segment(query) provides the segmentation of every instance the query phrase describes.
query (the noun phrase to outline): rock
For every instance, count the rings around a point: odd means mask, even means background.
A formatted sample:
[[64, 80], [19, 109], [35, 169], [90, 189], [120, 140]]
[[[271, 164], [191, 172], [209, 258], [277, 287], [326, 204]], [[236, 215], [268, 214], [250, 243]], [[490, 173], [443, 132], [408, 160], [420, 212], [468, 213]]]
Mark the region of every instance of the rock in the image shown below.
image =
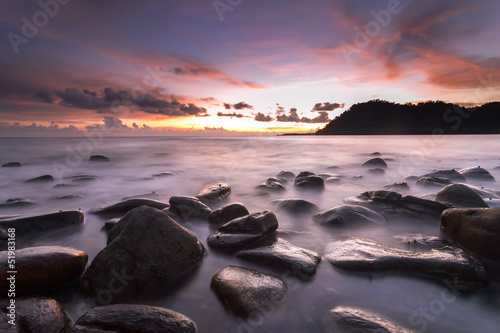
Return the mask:
[[283, 184], [287, 184], [288, 182], [288, 180], [284, 178], [279, 178], [272, 177], [268, 178], [268, 181], [272, 181], [277, 182], [283, 185]]
[[408, 234], [397, 235], [393, 237], [398, 239], [400, 244], [404, 244], [408, 247], [415, 250], [418, 249], [422, 249], [426, 250], [442, 248], [450, 244], [441, 238], [437, 236], [433, 236], [420, 234], [412, 234], [408, 233]]
[[61, 212], [51, 213], [43, 215], [19, 216], [0, 220], [0, 228], [5, 229], [12, 228], [16, 228], [16, 236], [22, 236], [35, 233], [69, 226], [82, 224], [84, 220], [84, 214], [80, 211], [59, 211]]
[[7, 203], [0, 204], [0, 209], [5, 208], [19, 208], [24, 207], [37, 205], [37, 203], [33, 201], [27, 199], [21, 198], [12, 198], [14, 199], [9, 199], [5, 202]]
[[422, 177], [417, 180], [417, 184], [428, 187], [436, 187], [443, 188], [443, 187], [451, 184], [452, 183], [448, 178], [440, 177]]
[[81, 177], [76, 177], [72, 178], [72, 182], [75, 183], [79, 183], [90, 182], [98, 180], [98, 177], [94, 176], [79, 176]]
[[334, 322], [348, 330], [353, 332], [376, 333], [412, 333], [413, 331], [400, 326], [392, 322], [388, 319], [378, 314], [362, 309], [351, 307], [338, 306], [328, 312], [330, 315]]
[[495, 181], [495, 178], [486, 170], [478, 166], [479, 167], [464, 168], [458, 172], [468, 180], [472, 180], [491, 181]]
[[231, 220], [231, 221], [221, 226], [216, 233], [209, 236], [207, 240], [209, 246], [219, 249], [228, 250], [237, 250], [246, 245], [261, 239], [277, 230], [278, 226], [278, 222], [275, 214], [269, 211], [262, 211]]
[[365, 162], [360, 166], [363, 167], [370, 167], [383, 168], [387, 168], [387, 163], [381, 158], [374, 158]]
[[455, 170], [453, 169], [451, 170], [440, 170], [434, 171], [431, 173], [427, 174], [421, 177], [436, 177], [445, 178], [453, 182], [453, 181], [457, 181], [464, 182], [466, 181], [465, 177]]
[[[205, 253], [204, 247], [198, 240], [195, 234], [178, 224], [162, 211], [148, 206], [141, 206], [130, 211], [113, 227], [109, 235], [106, 247], [98, 253], [85, 273], [83, 279], [83, 288], [92, 296], [96, 296], [98, 301], [115, 303], [123, 299], [150, 292], [156, 293], [160, 291], [169, 289], [195, 269]], [[101, 295], [102, 290], [108, 290], [116, 283], [118, 274], [121, 282], [120, 292], [114, 293], [109, 292], [105, 295]]]
[[327, 183], [337, 183], [341, 182], [342, 179], [339, 177], [328, 177], [330, 178], [326, 178], [325, 181]]
[[325, 187], [323, 178], [317, 176], [313, 173], [307, 171], [303, 171], [298, 174], [295, 179], [295, 183], [294, 183], [296, 187], [305, 189], [324, 190]]
[[74, 194], [65, 194], [67, 195], [62, 195], [56, 196], [51, 198], [51, 200], [73, 200], [86, 198], [82, 195]]
[[471, 209], [451, 209], [444, 211], [441, 217], [441, 233], [446, 240], [458, 245], [465, 249], [476, 253], [482, 257], [493, 260], [500, 260], [500, 208], [473, 208]]
[[147, 206], [159, 209], [163, 209], [170, 206], [168, 203], [150, 199], [127, 199], [129, 200], [122, 201], [115, 204], [100, 207], [91, 209], [89, 213], [101, 216], [114, 217], [123, 216], [128, 212], [133, 209], [144, 205]]
[[91, 157], [90, 155], [89, 161], [98, 162], [108, 162], [111, 160], [107, 157], [102, 155], [92, 155]]
[[187, 317], [177, 312], [165, 308], [147, 305], [129, 304], [119, 304], [115, 305], [109, 305], [95, 308], [88, 311], [81, 317], [77, 320], [70, 333], [151, 333], [155, 332], [170, 333], [196, 333], [196, 328], [195, 323]]
[[487, 208], [489, 207], [483, 199], [472, 189], [465, 185], [461, 184], [452, 184], [445, 187], [438, 192], [436, 196], [437, 201], [447, 202], [459, 208], [472, 207], [480, 207]]
[[235, 256], [261, 263], [274, 267], [282, 267], [291, 271], [291, 273], [297, 276], [301, 279], [306, 280], [316, 273], [317, 268], [321, 259], [320, 255], [312, 251], [303, 248], [297, 247], [282, 239], [278, 238], [273, 244], [246, 250], [239, 251], [235, 253]]
[[385, 174], [385, 170], [380, 168], [372, 168], [374, 169], [370, 169], [369, 168], [368, 173], [376, 175], [380, 175]]
[[330, 166], [325, 169], [332, 170], [338, 170], [342, 169], [341, 167], [337, 166]]
[[406, 191], [410, 190], [410, 189], [409, 185], [405, 182], [400, 182], [402, 183], [397, 183], [389, 184], [385, 185], [384, 188], [390, 190], [402, 190]]
[[161, 177], [167, 177], [176, 175], [176, 172], [174, 171], [163, 171], [165, 172], [161, 172], [153, 175], [152, 177], [158, 178]]
[[285, 211], [291, 214], [307, 215], [312, 214], [319, 211], [319, 207], [311, 202], [301, 199], [279, 199], [277, 200], [273, 200], [272, 202], [275, 206], [278, 211]]
[[313, 216], [313, 221], [319, 224], [325, 225], [338, 226], [369, 225], [380, 225], [387, 224], [386, 219], [381, 215], [362, 206], [350, 205], [342, 205], [320, 213]]
[[209, 214], [208, 218], [210, 225], [221, 225], [226, 223], [234, 219], [244, 216], [249, 215], [247, 208], [243, 204], [239, 203], [233, 203], [213, 211]]
[[[71, 321], [62, 307], [55, 299], [40, 297], [35, 298], [20, 298], [16, 299], [15, 308], [16, 314], [15, 327], [7, 322], [10, 318], [6, 317], [8, 312], [7, 308], [9, 301], [7, 298], [0, 301], [0, 316], [4, 321], [0, 320], [0, 331], [6, 333], [15, 332], [32, 333], [40, 332], [47, 333], [69, 333], [71, 328]], [[21, 330], [16, 329], [16, 325]]]
[[377, 212], [387, 218], [388, 216], [401, 214], [410, 216], [411, 217], [419, 217], [423, 215], [428, 215], [432, 217], [439, 217], [444, 210], [450, 208], [450, 204], [418, 198], [413, 196], [403, 196], [396, 192], [381, 190], [377, 191], [371, 191], [365, 192], [358, 196], [345, 199], [346, 203], [354, 205], [361, 205]]
[[427, 252], [413, 252], [381, 245], [368, 240], [353, 238], [331, 242], [327, 247], [325, 258], [334, 266], [343, 269], [353, 271], [376, 272], [394, 272], [410, 274], [416, 274], [433, 277], [451, 278], [460, 277], [466, 281], [470, 282], [487, 283], [488, 279], [486, 272], [480, 262], [467, 254], [460, 249], [451, 247], [446, 247], [439, 250], [433, 249]]
[[368, 156], [381, 156], [381, 153], [379, 152], [375, 152], [373, 153], [372, 153]]
[[406, 182], [411, 182], [413, 183], [417, 182], [420, 177], [409, 175], [411, 176], [406, 176], [403, 180]]
[[200, 201], [207, 205], [209, 204], [218, 203], [226, 199], [231, 193], [231, 185], [224, 183], [220, 183], [205, 188], [199, 192], [196, 196]]
[[273, 180], [275, 179], [269, 178], [265, 183], [261, 184], [256, 187], [257, 189], [270, 191], [275, 192], [281, 192], [286, 191], [286, 188], [278, 181]]
[[159, 198], [159, 193], [155, 191], [151, 191], [153, 192], [150, 192], [134, 195], [123, 197], [122, 200], [136, 199], [149, 198]]
[[176, 214], [180, 217], [185, 221], [189, 221], [191, 219], [207, 219], [212, 210], [206, 205], [197, 198], [193, 197], [183, 196], [174, 196], [169, 199], [170, 206], [170, 210]]
[[24, 181], [24, 183], [36, 183], [51, 182], [55, 180], [53, 176], [51, 175], [45, 175], [38, 177], [34, 178]]
[[226, 266], [215, 273], [211, 280], [211, 287], [212, 289], [226, 308], [235, 314], [245, 318], [259, 315], [263, 312], [268, 313], [270, 308], [273, 309], [284, 302], [287, 288], [283, 280], [276, 277], [245, 268], [233, 266]]
[[492, 168], [495, 170], [500, 170], [500, 166], [496, 166], [498, 167]]
[[1, 166], [3, 167], [20, 167], [23, 165], [19, 162], [8, 162], [10, 163], [6, 163]]
[[52, 187], [55, 188], [60, 188], [71, 187], [75, 187], [79, 185], [73, 184], [68, 184], [60, 183], [62, 184], [57, 184]]
[[[117, 223], [118, 222], [112, 221], [108, 221], [103, 225], [104, 226], [100, 229], [105, 232], [109, 235], [109, 234], [112, 229]], [[113, 218], [112, 220], [114, 220]]]
[[500, 191], [498, 191], [491, 189], [486, 188], [472, 185], [466, 185], [473, 190], [480, 196], [484, 199], [496, 198], [500, 198]]
[[288, 180], [292, 180], [295, 179], [295, 174], [293, 172], [289, 171], [282, 171], [277, 174], [277, 178], [283, 178]]
[[[18, 249], [15, 252], [15, 267], [17, 272], [15, 281], [16, 287], [16, 296], [26, 296], [42, 294], [55, 290], [60, 290], [72, 284], [78, 280], [84, 272], [88, 257], [85, 252], [71, 248], [55, 246], [43, 246]], [[8, 273], [11, 270], [8, 265], [8, 251], [2, 251], [0, 254], [0, 291], [2, 295], [6, 295], [9, 288]]]

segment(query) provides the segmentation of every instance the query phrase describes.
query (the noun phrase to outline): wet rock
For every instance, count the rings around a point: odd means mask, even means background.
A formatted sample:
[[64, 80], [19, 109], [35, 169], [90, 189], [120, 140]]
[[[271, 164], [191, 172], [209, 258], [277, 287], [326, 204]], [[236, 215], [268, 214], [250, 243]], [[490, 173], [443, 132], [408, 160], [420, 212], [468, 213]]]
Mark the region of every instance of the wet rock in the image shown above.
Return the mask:
[[496, 198], [500, 198], [500, 191], [498, 191], [491, 189], [477, 186], [471, 185], [466, 185], [473, 190], [480, 196], [484, 199]]
[[453, 183], [448, 178], [440, 177], [422, 177], [417, 180], [417, 184], [428, 187], [437, 187], [442, 188]]
[[119, 333], [150, 333], [154, 332], [171, 333], [196, 333], [196, 328], [195, 323], [187, 317], [177, 312], [165, 308], [147, 305], [129, 304], [119, 304], [115, 305], [110, 305], [94, 308], [88, 311], [81, 317], [77, 320], [70, 333], [110, 333], [114, 332]]
[[210, 225], [221, 225], [226, 223], [234, 219], [248, 215], [250, 214], [247, 209], [243, 204], [239, 203], [233, 203], [213, 211], [209, 214], [208, 218]]
[[412, 176], [407, 176], [403, 179], [405, 182], [412, 183], [416, 183], [420, 177], [414, 176], [410, 175]]
[[261, 239], [277, 230], [278, 226], [278, 222], [275, 214], [269, 211], [262, 211], [231, 220], [231, 221], [221, 226], [216, 233], [209, 236], [207, 240], [209, 246], [219, 249], [232, 251], [241, 249], [244, 246]]
[[[26, 333], [69, 333], [71, 328], [71, 321], [62, 307], [55, 299], [40, 297], [35, 298], [20, 298], [16, 299], [15, 307], [16, 315], [15, 326], [8, 323], [9, 317], [7, 317], [8, 311], [7, 307], [9, 302], [8, 298], [0, 301], [0, 331], [6, 333], [15, 333], [19, 332]], [[16, 327], [20, 328], [17, 331]]]
[[285, 211], [291, 214], [308, 215], [312, 214], [319, 211], [319, 207], [311, 202], [301, 199], [295, 199], [283, 199], [273, 200], [272, 202], [275, 206], [278, 211]]
[[295, 179], [295, 174], [293, 172], [289, 171], [281, 171], [277, 174], [277, 178], [281, 178], [289, 180], [291, 180]]
[[409, 185], [405, 182], [400, 182], [402, 183], [397, 183], [389, 184], [385, 185], [384, 188], [390, 190], [401, 190], [406, 191], [410, 190], [410, 189]]
[[153, 192], [150, 192], [134, 195], [123, 197], [122, 200], [136, 199], [147, 198], [159, 198], [159, 193], [155, 191], [151, 191]]
[[[109, 235], [106, 247], [98, 253], [85, 273], [83, 279], [83, 287], [92, 296], [105, 297], [110, 302], [115, 302], [142, 294], [153, 293], [171, 288], [195, 269], [205, 253], [204, 247], [198, 240], [195, 234], [178, 224], [162, 211], [148, 206], [141, 206], [129, 212], [114, 226]], [[120, 292], [109, 295], [99, 295], [100, 290], [109, 290], [118, 277], [122, 283], [122, 288]]]
[[383, 168], [387, 168], [387, 163], [381, 158], [374, 158], [365, 162], [360, 166], [363, 167], [370, 167]]
[[231, 186], [226, 183], [220, 183], [205, 188], [199, 192], [196, 196], [200, 201], [207, 205], [220, 202], [226, 199], [231, 193]]
[[354, 205], [361, 205], [373, 210], [386, 217], [393, 215], [407, 215], [411, 217], [419, 217], [423, 215], [427, 215], [433, 217], [439, 217], [444, 210], [450, 208], [450, 204], [418, 198], [413, 196], [403, 196], [396, 192], [381, 190], [377, 191], [371, 191], [365, 192], [358, 196], [345, 199], [346, 203]]
[[374, 225], [382, 225], [387, 223], [386, 219], [381, 215], [362, 206], [350, 205], [342, 205], [320, 213], [313, 216], [313, 221], [319, 224], [325, 225], [338, 226]]
[[324, 173], [317, 175], [325, 180], [329, 178], [335, 177], [336, 178], [345, 178], [345, 176], [339, 174], [328, 173]]
[[74, 194], [65, 194], [67, 195], [62, 195], [56, 196], [51, 198], [51, 200], [62, 200], [66, 201], [80, 199], [86, 198], [82, 195]]
[[379, 156], [383, 155], [379, 152], [375, 152], [373, 153], [372, 153], [368, 156]]
[[256, 187], [257, 189], [262, 190], [274, 192], [281, 192], [286, 191], [286, 188], [278, 181], [276, 181], [272, 179], [268, 179], [265, 183], [261, 184]]
[[[33, 247], [16, 250], [15, 267], [17, 272], [15, 281], [16, 287], [16, 295], [22, 296], [26, 296], [42, 294], [54, 290], [60, 290], [72, 284], [78, 280], [84, 272], [88, 257], [85, 252], [71, 248], [55, 246], [43, 246], [39, 247]], [[9, 288], [8, 271], [12, 270], [8, 266], [8, 251], [2, 251], [0, 254], [0, 291], [2, 295], [6, 295]]]
[[195, 197], [179, 196], [175, 196], [170, 198], [169, 202], [171, 207], [170, 206], [170, 210], [180, 217], [185, 221], [189, 221], [191, 219], [207, 219], [212, 210], [206, 205], [197, 198]]
[[458, 248], [446, 247], [439, 250], [433, 249], [427, 252], [414, 252], [390, 247], [375, 243], [369, 240], [353, 238], [349, 239], [334, 241], [327, 246], [325, 258], [333, 265], [339, 268], [352, 271], [377, 272], [394, 272], [410, 274], [416, 274], [425, 276], [450, 278], [461, 277], [464, 281], [473, 282], [484, 283], [488, 282], [488, 277], [481, 263]]
[[325, 187], [323, 178], [317, 176], [313, 173], [307, 171], [303, 171], [298, 174], [295, 179], [295, 183], [294, 183], [296, 187], [305, 189], [324, 190]]
[[400, 244], [406, 245], [410, 248], [416, 250], [423, 250], [438, 249], [449, 245], [449, 243], [445, 241], [440, 237], [420, 234], [413, 234], [409, 233], [407, 234], [397, 235], [393, 237], [398, 239]]
[[55, 180], [53, 176], [51, 175], [45, 175], [38, 177], [34, 178], [24, 181], [24, 183], [40, 183], [51, 182]]
[[80, 211], [59, 211], [61, 212], [51, 213], [43, 215], [17, 216], [0, 220], [0, 229], [16, 228], [16, 236], [22, 236], [69, 226], [82, 224], [84, 220], [84, 214]]
[[16, 208], [27, 207], [37, 205], [37, 203], [33, 201], [27, 199], [21, 198], [12, 198], [14, 199], [9, 199], [4, 203], [0, 204], [0, 209], [7, 208]]
[[392, 322], [388, 319], [378, 314], [362, 309], [351, 307], [338, 306], [331, 310], [329, 314], [334, 322], [350, 331], [356, 332], [373, 333], [412, 333], [413, 331], [400, 326]]
[[340, 183], [342, 179], [339, 177], [328, 177], [330, 178], [326, 178], [325, 181], [327, 183]]
[[380, 168], [372, 168], [374, 169], [370, 169], [369, 168], [368, 173], [376, 175], [381, 175], [385, 174], [385, 170]]
[[472, 207], [480, 207], [487, 208], [489, 207], [483, 199], [472, 189], [465, 185], [461, 184], [452, 184], [445, 187], [437, 193], [436, 198], [437, 201], [447, 202], [459, 208]]
[[102, 155], [92, 155], [91, 157], [90, 155], [89, 161], [98, 162], [108, 162], [111, 160], [107, 157]]
[[421, 177], [436, 177], [445, 178], [451, 181], [452, 182], [457, 181], [462, 182], [466, 181], [465, 177], [455, 170], [453, 169], [451, 170], [437, 170], [423, 176]]
[[89, 213], [101, 216], [114, 217], [123, 216], [128, 212], [133, 209], [144, 205], [147, 206], [159, 209], [163, 209], [170, 206], [168, 203], [150, 199], [131, 199], [123, 201], [114, 204], [91, 209]]
[[[112, 221], [107, 221], [103, 226], [101, 229], [103, 231], [107, 234], [109, 234], [112, 229], [117, 223], [118, 222]], [[114, 220], [113, 218], [112, 220]]]
[[2, 163], [2, 167], [20, 167], [23, 165], [19, 162], [11, 162], [3, 164]]
[[472, 180], [491, 181], [495, 181], [495, 178], [486, 170], [478, 166], [479, 167], [476, 167], [466, 168], [459, 171], [460, 174], [464, 176], [467, 180]]
[[273, 244], [246, 250], [239, 251], [235, 253], [236, 256], [253, 261], [274, 267], [282, 267], [291, 271], [295, 275], [304, 280], [306, 280], [316, 273], [317, 268], [321, 260], [320, 255], [312, 251], [303, 248], [297, 247], [282, 239], [278, 238]]
[[153, 175], [152, 177], [158, 178], [161, 177], [167, 177], [176, 175], [176, 172], [174, 171], [163, 171], [165, 172], [161, 172]]
[[500, 260], [500, 208], [472, 208], [468, 209], [451, 209], [444, 211], [441, 217], [441, 233], [445, 239], [465, 249], [476, 253], [482, 257], [493, 260]]
[[232, 266], [226, 266], [215, 273], [211, 281], [211, 287], [212, 289], [226, 308], [235, 314], [245, 318], [258, 315], [270, 308], [273, 309], [284, 301], [287, 289], [285, 283], [279, 278], [252, 270], [240, 267]]

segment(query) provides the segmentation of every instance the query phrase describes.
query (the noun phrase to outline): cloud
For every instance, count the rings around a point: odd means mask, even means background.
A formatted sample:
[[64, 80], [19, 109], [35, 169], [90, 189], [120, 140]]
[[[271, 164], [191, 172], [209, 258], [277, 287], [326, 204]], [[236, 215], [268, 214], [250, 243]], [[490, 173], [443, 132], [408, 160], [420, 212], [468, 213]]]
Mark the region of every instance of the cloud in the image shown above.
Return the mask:
[[317, 117], [310, 119], [312, 118], [304, 117], [300, 117], [296, 108], [291, 108], [289, 114], [287, 115], [280, 112], [282, 112], [281, 108], [279, 112], [282, 114], [277, 114], [276, 120], [282, 122], [308, 123], [326, 123], [330, 121], [328, 114], [326, 111], [319, 111], [319, 115]]
[[35, 100], [41, 101], [41, 102], [49, 104], [53, 104], [54, 103], [54, 99], [51, 93], [44, 91], [37, 91], [35, 95]]
[[241, 101], [243, 102], [240, 102], [235, 104], [225, 103], [223, 104], [225, 108], [229, 110], [230, 109], [240, 110], [249, 109], [253, 110], [254, 108], [254, 106], [248, 104], [248, 103]]
[[334, 103], [326, 102], [324, 103], [316, 103], [313, 108], [312, 111], [333, 111], [336, 109], [345, 107], [345, 103], [340, 104], [338, 103]]
[[270, 115], [264, 115], [263, 113], [259, 112], [255, 115], [254, 119], [255, 121], [262, 122], [270, 122], [274, 120]]
[[0, 122], [0, 133], [2, 133], [2, 136], [10, 137], [37, 136], [78, 136], [82, 134], [82, 133], [79, 129], [72, 125], [65, 127], [61, 127], [53, 121], [49, 126], [40, 125], [33, 123], [30, 125], [22, 125], [18, 122], [10, 123]]
[[219, 112], [218, 111], [217, 116], [222, 117], [240, 118], [244, 118], [249, 117], [242, 114], [238, 114], [235, 112], [231, 113], [227, 113]]

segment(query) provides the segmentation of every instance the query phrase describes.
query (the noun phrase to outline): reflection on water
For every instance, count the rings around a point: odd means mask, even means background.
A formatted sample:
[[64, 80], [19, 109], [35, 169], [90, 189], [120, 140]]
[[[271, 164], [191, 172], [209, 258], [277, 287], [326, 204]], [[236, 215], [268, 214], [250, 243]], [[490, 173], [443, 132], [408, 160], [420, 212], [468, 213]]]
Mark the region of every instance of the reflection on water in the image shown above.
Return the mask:
[[[0, 211], [4, 215], [55, 211], [63, 209], [81, 209], [85, 212], [94, 207], [119, 201], [126, 196], [154, 191], [159, 193], [159, 200], [167, 201], [172, 195], [194, 195], [201, 189], [216, 182], [229, 182], [233, 190], [229, 201], [242, 203], [252, 212], [273, 208], [270, 202], [274, 198], [301, 198], [315, 203], [323, 210], [342, 204], [344, 198], [357, 195], [367, 190], [381, 189], [384, 184], [402, 181], [405, 176], [426, 174], [433, 169], [457, 169], [480, 165], [500, 180], [500, 170], [493, 169], [500, 164], [500, 140], [494, 136], [451, 136], [441, 137], [419, 136], [384, 136], [368, 137], [344, 136], [340, 137], [167, 138], [106, 138], [95, 145], [84, 139], [0, 139], [0, 164], [19, 160], [23, 168], [0, 168], [0, 201], [20, 197], [38, 202], [38, 206]], [[333, 328], [326, 314], [337, 305], [362, 307], [382, 314], [404, 326], [415, 329], [424, 328], [419, 311], [432, 308], [446, 286], [443, 282], [416, 278], [410, 276], [350, 274], [336, 269], [323, 259], [316, 275], [311, 281], [302, 282], [281, 271], [251, 263], [208, 249], [208, 253], [195, 273], [176, 290], [149, 303], [172, 309], [188, 316], [196, 322], [199, 332], [322, 332]], [[283, 277], [288, 285], [287, 303], [281, 307], [245, 322], [226, 312], [209, 287], [212, 275], [220, 268], [229, 264], [240, 265]], [[328, 242], [343, 236], [360, 236], [395, 246], [401, 246], [393, 236], [406, 232], [439, 235], [439, 220], [414, 221], [394, 220], [386, 228], [334, 229], [315, 225], [309, 217], [295, 217], [277, 212], [279, 222], [278, 235], [294, 244], [323, 254]], [[484, 290], [461, 292], [454, 301], [430, 313], [424, 321], [428, 332], [496, 332], [500, 326], [499, 285], [494, 284]], [[21, 242], [20, 246], [57, 245], [74, 247], [88, 252], [90, 261], [105, 246], [106, 236], [100, 229], [106, 220], [86, 213], [85, 224], [81, 227], [51, 232]], [[282, 170], [289, 170], [295, 173], [306, 170], [320, 174], [326, 173], [342, 175], [340, 183], [327, 183], [323, 193], [296, 191], [291, 183], [286, 184], [287, 192], [257, 197], [255, 187]], [[53, 184], [22, 184], [25, 180], [45, 174], [55, 175], [57, 183], [74, 184], [69, 176], [90, 174], [98, 177], [96, 181], [80, 182], [73, 186], [53, 188]], [[374, 152], [380, 152], [383, 158], [390, 158], [385, 175], [374, 175], [358, 167]], [[57, 295], [74, 321], [89, 307], [81, 296]], [[211, 231], [206, 223], [190, 222], [184, 225], [192, 230], [204, 244]], [[418, 195], [436, 193], [437, 189], [418, 187], [412, 184], [408, 194]], [[87, 158], [93, 154], [106, 155], [112, 160], [108, 163], [90, 163]], [[77, 194], [85, 197], [72, 201], [50, 199], [63, 194]], [[151, 176], [166, 171], [175, 171], [176, 175], [155, 178]], [[498, 191], [500, 186], [494, 183], [486, 185]]]

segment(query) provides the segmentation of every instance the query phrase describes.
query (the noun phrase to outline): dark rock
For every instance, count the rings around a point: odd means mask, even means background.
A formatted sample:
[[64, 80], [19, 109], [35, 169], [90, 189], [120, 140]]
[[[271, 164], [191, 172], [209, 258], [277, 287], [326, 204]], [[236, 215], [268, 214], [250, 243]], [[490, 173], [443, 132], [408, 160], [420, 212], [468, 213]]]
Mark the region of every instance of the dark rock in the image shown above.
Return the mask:
[[36, 183], [51, 182], [55, 180], [53, 176], [51, 175], [45, 175], [38, 177], [34, 178], [24, 181], [24, 183]]
[[257, 189], [270, 191], [275, 192], [281, 192], [286, 191], [286, 188], [278, 181], [276, 181], [270, 178], [265, 183], [261, 184], [256, 187]]
[[[42, 294], [55, 290], [60, 290], [72, 284], [78, 280], [84, 272], [88, 257], [85, 252], [71, 248], [55, 246], [42, 246], [40, 247], [33, 247], [16, 250], [15, 267], [17, 272], [15, 281], [16, 287], [16, 296], [26, 296]], [[0, 291], [2, 295], [7, 295], [9, 287], [8, 272], [12, 270], [8, 267], [8, 251], [2, 251], [0, 254]]]
[[8, 162], [10, 163], [6, 163], [1, 166], [3, 167], [20, 167], [23, 165], [19, 162]]
[[373, 153], [372, 153], [368, 156], [379, 156], [383, 155], [379, 152], [375, 152]]
[[441, 217], [441, 233], [446, 240], [458, 245], [465, 249], [473, 252], [485, 258], [493, 260], [500, 260], [500, 208], [474, 208], [472, 209], [451, 209], [444, 211]]
[[252, 270], [244, 268], [232, 266], [226, 266], [215, 273], [211, 281], [211, 287], [212, 289], [226, 308], [235, 314], [245, 318], [258, 315], [270, 308], [274, 309], [278, 305], [282, 304], [285, 298], [287, 289], [285, 283], [279, 278]]
[[206, 205], [197, 198], [196, 197], [180, 196], [175, 196], [170, 198], [169, 202], [170, 204], [170, 210], [176, 214], [180, 217], [185, 221], [189, 221], [191, 219], [207, 219], [212, 210]]
[[417, 184], [428, 187], [436, 187], [443, 188], [443, 187], [451, 184], [452, 182], [448, 178], [440, 177], [422, 177], [417, 180]]
[[57, 184], [52, 187], [55, 188], [60, 188], [71, 187], [75, 187], [79, 185], [73, 184], [68, 184], [60, 183], [62, 184]]
[[299, 188], [309, 189], [320, 190], [324, 190], [325, 187], [323, 178], [317, 176], [313, 173], [307, 171], [303, 171], [298, 174], [295, 179], [295, 186]]
[[392, 190], [410, 190], [410, 189], [409, 185], [405, 182], [401, 182], [403, 183], [398, 183], [388, 184], [384, 186], [385, 189]]
[[381, 158], [374, 158], [365, 162], [360, 166], [363, 167], [370, 167], [383, 168], [387, 168], [387, 163]]
[[79, 225], [83, 223], [84, 219], [84, 214], [80, 211], [62, 211], [43, 215], [19, 216], [0, 220], [0, 228], [6, 229], [15, 227], [17, 236], [22, 236], [36, 233], [42, 231], [46, 231], [73, 225]]
[[378, 314], [362, 309], [351, 307], [338, 306], [330, 311], [330, 315], [334, 322], [343, 327], [351, 332], [378, 333], [412, 333], [413, 331], [400, 326], [392, 322], [388, 319]]
[[384, 158], [384, 161], [388, 162], [392, 162], [396, 160], [393, 158]]
[[464, 176], [467, 180], [474, 180], [491, 181], [495, 181], [495, 178], [486, 170], [478, 166], [479, 167], [476, 167], [466, 168], [459, 171], [460, 174]]
[[73, 200], [86, 198], [82, 195], [74, 194], [65, 194], [67, 195], [62, 195], [56, 196], [51, 198], [51, 200]]
[[420, 177], [414, 176], [406, 176], [403, 180], [406, 182], [413, 182], [413, 183], [417, 182]]
[[427, 252], [414, 252], [390, 247], [375, 243], [369, 240], [352, 238], [348, 239], [335, 241], [329, 244], [327, 248], [325, 257], [333, 265], [339, 268], [352, 271], [377, 272], [394, 272], [410, 274], [416, 274], [424, 276], [450, 278], [461, 277], [464, 281], [484, 283], [488, 282], [488, 277], [481, 263], [458, 248], [450, 247], [446, 247], [439, 250], [433, 249]]
[[279, 199], [271, 202], [276, 206], [277, 211], [285, 211], [291, 214], [307, 215], [312, 214], [319, 211], [319, 207], [311, 202], [301, 199]]
[[216, 248], [227, 250], [238, 250], [246, 245], [261, 239], [278, 229], [278, 222], [275, 214], [269, 211], [263, 211], [234, 219], [220, 227], [216, 233], [209, 236], [207, 240], [209, 246]]
[[100, 229], [108, 234], [109, 234], [112, 229], [117, 223], [117, 222], [112, 221], [108, 221], [103, 225], [104, 226]]
[[147, 198], [157, 198], [160, 196], [158, 192], [154, 191], [151, 192], [134, 195], [123, 197], [122, 200], [136, 199]]
[[128, 212], [133, 209], [144, 205], [147, 206], [159, 209], [163, 209], [170, 206], [168, 203], [150, 199], [131, 199], [123, 201], [114, 204], [91, 209], [89, 213], [102, 216], [114, 217], [123, 216]]
[[394, 236], [394, 238], [398, 239], [400, 244], [406, 244], [409, 248], [417, 250], [418, 249], [423, 250], [438, 249], [449, 245], [449, 243], [445, 241], [441, 238], [437, 236], [433, 236], [420, 234], [403, 234]]
[[239, 203], [233, 203], [213, 211], [209, 214], [208, 218], [210, 225], [221, 225], [226, 223], [234, 219], [248, 215], [250, 214], [247, 209], [243, 204]]
[[98, 253], [85, 273], [83, 279], [84, 289], [92, 296], [103, 296], [98, 294], [102, 290], [109, 290], [109, 286], [116, 282], [116, 276], [118, 273], [123, 281], [120, 292], [109, 295], [105, 295], [108, 302], [118, 302], [122, 299], [136, 296], [140, 293], [156, 292], [169, 289], [195, 269], [205, 253], [205, 249], [194, 234], [174, 221], [165, 212], [146, 206], [141, 206], [127, 213], [112, 229], [109, 235], [106, 247]]
[[471, 185], [466, 185], [473, 190], [484, 199], [496, 198], [500, 198], [500, 191], [498, 191], [491, 189], [477, 186]]
[[282, 171], [277, 174], [277, 178], [283, 178], [288, 180], [292, 180], [295, 179], [295, 174], [293, 172], [287, 171]]
[[[15, 333], [19, 332], [26, 333], [69, 333], [71, 328], [71, 321], [62, 307], [55, 299], [40, 297], [35, 298], [20, 298], [16, 299], [15, 307], [16, 315], [15, 326], [11, 325], [7, 321], [11, 319], [7, 317], [8, 311], [9, 299], [0, 300], [0, 316], [3, 320], [0, 319], [0, 332], [9, 333]], [[20, 329], [18, 331], [16, 327]]]
[[84, 176], [80, 177], [76, 177], [72, 179], [72, 182], [75, 183], [79, 183], [90, 182], [98, 180], [98, 177], [92, 176]]
[[129, 304], [118, 304], [99, 307], [89, 310], [76, 322], [70, 333], [154, 333], [158, 332], [167, 333], [196, 333], [196, 328], [195, 323], [187, 317], [179, 313], [165, 308], [147, 305]]
[[313, 216], [313, 221], [319, 224], [335, 226], [371, 225], [381, 225], [387, 223], [386, 219], [381, 215], [362, 206], [350, 205], [342, 205], [320, 213]]
[[436, 196], [437, 201], [447, 202], [459, 208], [474, 207], [478, 207], [487, 208], [489, 207], [483, 199], [472, 189], [465, 185], [461, 184], [452, 184], [445, 187], [438, 192]]
[[284, 178], [280, 178], [270, 177], [267, 181], [277, 182], [283, 184], [287, 184], [288, 182], [288, 180]]
[[12, 198], [14, 199], [9, 199], [5, 202], [7, 203], [0, 204], [0, 209], [5, 208], [18, 208], [30, 206], [37, 205], [37, 203], [27, 199], [19, 198]]
[[466, 181], [465, 177], [455, 170], [453, 169], [451, 170], [442, 170], [434, 171], [430, 173], [423, 176], [421, 177], [436, 177], [445, 178], [453, 182], [454, 181]]
[[207, 205], [209, 204], [218, 203], [222, 201], [228, 197], [231, 193], [231, 186], [226, 183], [220, 183], [205, 188], [199, 192], [196, 196], [200, 201]]
[[108, 162], [111, 160], [107, 157], [102, 155], [92, 155], [91, 157], [90, 155], [89, 161], [100, 162]]
[[163, 171], [165, 172], [161, 172], [153, 175], [152, 177], [158, 178], [159, 177], [167, 177], [176, 175], [176, 172], [174, 171]]
[[278, 266], [289, 270], [295, 275], [304, 280], [306, 280], [316, 273], [317, 268], [321, 259], [320, 255], [312, 251], [303, 248], [297, 247], [282, 239], [279, 238], [271, 245], [259, 247], [253, 249], [243, 250], [235, 253], [236, 256], [274, 267]]
[[385, 170], [380, 168], [372, 168], [374, 169], [370, 169], [369, 168], [368, 173], [376, 175], [380, 175], [385, 174]]
[[341, 167], [337, 166], [330, 166], [325, 169], [334, 170], [338, 170], [342, 169]]

